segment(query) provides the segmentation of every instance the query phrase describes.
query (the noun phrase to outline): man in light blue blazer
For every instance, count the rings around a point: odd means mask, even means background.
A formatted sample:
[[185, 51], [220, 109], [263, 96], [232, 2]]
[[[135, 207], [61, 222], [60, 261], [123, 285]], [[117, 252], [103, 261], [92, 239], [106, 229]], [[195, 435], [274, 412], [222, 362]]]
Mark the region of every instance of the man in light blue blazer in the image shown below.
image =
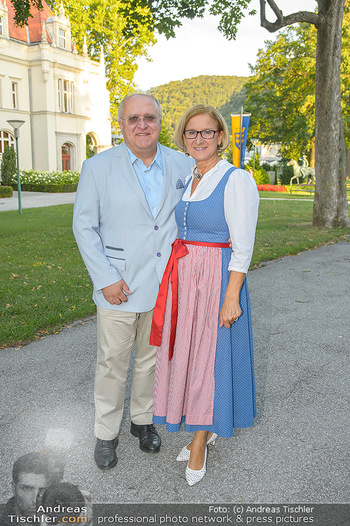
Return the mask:
[[150, 95], [135, 94], [125, 98], [119, 107], [118, 120], [124, 139], [122, 144], [86, 160], [83, 165], [74, 208], [73, 229], [78, 246], [94, 286], [93, 297], [97, 307], [97, 363], [95, 383], [95, 433], [97, 438], [94, 457], [99, 469], [109, 469], [117, 464], [116, 446], [123, 412], [126, 381], [132, 347], [135, 343], [135, 362], [130, 407], [132, 435], [138, 437], [140, 448], [146, 452], [158, 452], [161, 444], [160, 438], [152, 422], [153, 389], [156, 354], [156, 348], [148, 344], [152, 315], [161, 279], [171, 251], [171, 245], [177, 234], [174, 210], [183, 192], [185, 176], [190, 173], [193, 160], [158, 143], [161, 126], [161, 108], [157, 100]]

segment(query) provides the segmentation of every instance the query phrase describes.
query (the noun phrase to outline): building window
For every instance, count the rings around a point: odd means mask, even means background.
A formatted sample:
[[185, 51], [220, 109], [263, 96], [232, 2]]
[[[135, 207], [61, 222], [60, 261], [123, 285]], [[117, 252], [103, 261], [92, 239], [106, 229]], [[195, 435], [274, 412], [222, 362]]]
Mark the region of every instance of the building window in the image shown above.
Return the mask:
[[18, 85], [16, 82], [12, 82], [12, 105], [13, 109], [18, 109]]
[[1, 130], [0, 131], [0, 154], [2, 154], [3, 153], [6, 146], [8, 147], [15, 146], [15, 140], [13, 136], [8, 132]]
[[74, 83], [72, 82], [69, 83], [68, 96], [68, 104], [69, 110], [72, 114], [74, 110]]
[[3, 34], [3, 17], [0, 17], [0, 36], [4, 35]]
[[62, 111], [61, 103], [62, 99], [62, 79], [58, 79], [58, 110], [61, 111]]
[[66, 33], [63, 29], [59, 29], [59, 47], [64, 48], [65, 50], [66, 46]]
[[67, 143], [66, 143], [62, 145], [62, 169], [63, 171], [67, 170], [71, 170], [71, 146]]
[[74, 82], [63, 79], [58, 79], [58, 111], [66, 113], [73, 113], [74, 109]]
[[64, 80], [63, 83], [63, 107], [62, 111], [66, 113], [70, 112], [69, 111], [69, 82], [66, 80]]

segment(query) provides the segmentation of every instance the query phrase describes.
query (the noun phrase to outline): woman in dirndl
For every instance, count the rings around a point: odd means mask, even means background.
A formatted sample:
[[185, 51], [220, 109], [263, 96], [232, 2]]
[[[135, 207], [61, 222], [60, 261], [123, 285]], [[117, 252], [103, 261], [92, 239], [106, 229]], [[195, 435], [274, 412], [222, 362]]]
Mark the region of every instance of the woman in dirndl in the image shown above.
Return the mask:
[[158, 346], [154, 388], [153, 419], [155, 423], [166, 424], [167, 431], [176, 432], [184, 422], [185, 431], [194, 432], [194, 439], [178, 454], [177, 461], [187, 461], [186, 478], [189, 486], [198, 483], [206, 474], [207, 446], [214, 443], [217, 437], [232, 437], [234, 428], [245, 428], [253, 425], [256, 412], [251, 311], [246, 275], [252, 258], [259, 203], [257, 187], [251, 174], [234, 166], [219, 156], [229, 144], [230, 139], [226, 124], [220, 113], [211, 106], [197, 105], [185, 112], [178, 125], [175, 134], [175, 144], [193, 158], [196, 163], [186, 181], [183, 196], [175, 210], [178, 232], [160, 288], [154, 312], [150, 343]]

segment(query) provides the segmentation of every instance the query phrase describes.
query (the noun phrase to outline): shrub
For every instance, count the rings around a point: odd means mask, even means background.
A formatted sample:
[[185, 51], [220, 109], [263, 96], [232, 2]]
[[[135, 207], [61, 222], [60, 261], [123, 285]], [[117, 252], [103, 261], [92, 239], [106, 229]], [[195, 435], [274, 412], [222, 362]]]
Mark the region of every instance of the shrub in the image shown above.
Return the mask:
[[256, 182], [257, 185], [262, 185], [269, 184], [270, 181], [269, 176], [266, 171], [262, 168], [255, 168], [254, 173], [254, 178]]
[[[254, 177], [257, 185], [265, 184], [269, 184], [270, 182], [269, 176], [264, 168], [261, 166], [258, 153], [257, 152], [255, 156]], [[245, 168], [252, 173], [253, 165], [253, 158], [249, 160], [250, 161], [246, 164]]]
[[79, 172], [67, 171], [54, 171], [50, 172], [44, 171], [23, 170], [21, 173], [21, 184], [50, 184], [57, 185], [77, 183], [79, 182]]
[[58, 172], [60, 171], [44, 172], [29, 170], [23, 170], [21, 173], [21, 188], [25, 191], [48, 192], [54, 193], [63, 192], [72, 192], [76, 191], [80, 176], [79, 172], [68, 171]]
[[[34, 192], [55, 193], [62, 193], [75, 192], [77, 189], [78, 183], [62, 184], [41, 184], [21, 183], [21, 187], [22, 191]], [[13, 187], [16, 191], [17, 187], [17, 183], [13, 183]]]
[[17, 165], [16, 160], [16, 154], [15, 150], [12, 146], [10, 147], [6, 146], [3, 155], [2, 154], [1, 171], [2, 185], [7, 186], [11, 185], [16, 176]]
[[267, 172], [270, 171], [275, 171], [275, 165], [272, 164], [268, 162], [265, 162], [261, 163], [262, 168], [264, 168]]
[[10, 186], [0, 186], [0, 197], [4, 198], [5, 197], [12, 197], [13, 193], [13, 188]]

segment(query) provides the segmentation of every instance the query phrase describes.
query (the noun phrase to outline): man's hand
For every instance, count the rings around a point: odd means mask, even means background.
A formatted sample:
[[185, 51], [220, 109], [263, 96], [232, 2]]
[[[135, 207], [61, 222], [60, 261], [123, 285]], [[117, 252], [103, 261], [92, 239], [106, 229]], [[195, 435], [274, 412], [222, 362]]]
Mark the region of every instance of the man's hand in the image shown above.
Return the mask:
[[129, 301], [125, 294], [130, 294], [132, 293], [129, 289], [127, 285], [123, 279], [113, 284], [102, 289], [102, 294], [103, 292], [104, 297], [108, 303], [113, 304], [119, 305], [123, 302]]

